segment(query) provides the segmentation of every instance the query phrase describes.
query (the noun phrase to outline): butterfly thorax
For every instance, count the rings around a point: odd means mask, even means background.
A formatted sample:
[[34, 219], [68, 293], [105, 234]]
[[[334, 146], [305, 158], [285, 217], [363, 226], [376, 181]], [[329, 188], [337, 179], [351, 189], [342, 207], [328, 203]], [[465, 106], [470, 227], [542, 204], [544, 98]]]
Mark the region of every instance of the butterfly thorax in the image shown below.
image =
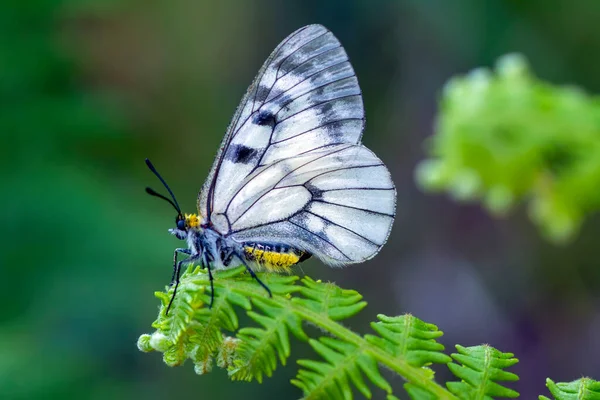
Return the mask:
[[[170, 232], [178, 238], [186, 241], [188, 246], [190, 258], [190, 262], [198, 261], [201, 265], [206, 266], [209, 264], [212, 269], [224, 269], [228, 267], [239, 265], [239, 261], [231, 266], [235, 254], [243, 254], [243, 246], [239, 243], [229, 238], [225, 237], [210, 224], [199, 224], [195, 226], [190, 226], [186, 224], [185, 229], [171, 229]], [[188, 220], [186, 214], [186, 221]]]
[[176, 237], [187, 242], [191, 261], [197, 261], [205, 267], [208, 263], [212, 269], [223, 269], [237, 266], [244, 262], [254, 269], [262, 269], [274, 272], [289, 272], [292, 266], [310, 257], [310, 254], [285, 243], [240, 242], [219, 232], [211, 223], [202, 224], [200, 218], [195, 214], [185, 214], [183, 219], [185, 226], [181, 229], [177, 228], [168, 230]]

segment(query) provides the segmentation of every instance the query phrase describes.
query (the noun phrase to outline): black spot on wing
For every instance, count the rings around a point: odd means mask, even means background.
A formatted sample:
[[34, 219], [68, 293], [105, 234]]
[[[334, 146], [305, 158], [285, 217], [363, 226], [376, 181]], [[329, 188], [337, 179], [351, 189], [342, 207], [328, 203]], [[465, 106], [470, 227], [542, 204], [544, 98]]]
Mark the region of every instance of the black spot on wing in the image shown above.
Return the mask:
[[333, 101], [328, 101], [319, 106], [318, 109], [319, 113], [324, 116], [328, 116], [331, 112], [333, 109]]
[[328, 43], [330, 47], [335, 46], [339, 43], [333, 36], [333, 34], [325, 29], [318, 35], [310, 39], [290, 53], [277, 64], [277, 78], [287, 74], [308, 59], [314, 57], [315, 53], [317, 54], [323, 51], [323, 48], [327, 49]]
[[[277, 98], [276, 100], [272, 100], [273, 105], [271, 109], [275, 109], [279, 106], [279, 110], [286, 108], [292, 103], [294, 99], [289, 95], [284, 92], [280, 91], [280, 93]], [[281, 111], [276, 111], [279, 112]]]
[[[343, 120], [339, 120], [332, 123], [326, 125], [325, 128], [329, 137], [333, 139], [333, 142], [343, 142], [345, 137], [346, 133], [345, 129], [347, 128], [347, 119]], [[355, 119], [350, 119], [353, 121]]]
[[264, 102], [268, 96], [271, 90], [271, 87], [265, 86], [261, 84], [261, 85], [258, 86], [254, 99], [255, 103], [264, 103]]
[[304, 108], [297, 110], [291, 114], [279, 119], [277, 122], [280, 123], [304, 112], [311, 109], [315, 111], [325, 123], [331, 122], [337, 120], [341, 120], [347, 118], [358, 118], [358, 116], [344, 115], [337, 115], [344, 110], [361, 110], [362, 114], [362, 99], [360, 94], [351, 94], [321, 101], [322, 102], [307, 101]]
[[269, 126], [274, 127], [276, 123], [276, 118], [274, 114], [269, 111], [263, 110], [262, 110], [253, 117], [253, 122], [258, 125], [263, 126]]
[[[324, 95], [330, 88], [328, 86], [336, 82], [327, 82], [327, 83], [316, 88], [310, 91], [317, 97], [320, 97]], [[349, 79], [347, 78], [342, 78], [345, 79]]]
[[259, 153], [257, 149], [251, 148], [243, 145], [239, 145], [231, 145], [227, 152], [226, 159], [235, 163], [239, 163], [246, 164], [256, 161], [259, 157]]

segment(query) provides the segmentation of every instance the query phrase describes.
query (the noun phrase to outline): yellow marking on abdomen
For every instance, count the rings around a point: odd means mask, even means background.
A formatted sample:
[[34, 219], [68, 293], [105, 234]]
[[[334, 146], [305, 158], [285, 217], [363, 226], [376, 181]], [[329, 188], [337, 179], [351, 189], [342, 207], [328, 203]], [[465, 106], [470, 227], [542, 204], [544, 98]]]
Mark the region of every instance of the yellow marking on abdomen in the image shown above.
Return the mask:
[[300, 260], [300, 256], [294, 252], [281, 252], [269, 251], [247, 246], [244, 249], [248, 259], [257, 263], [268, 271], [275, 272], [289, 272], [290, 267], [296, 264]]

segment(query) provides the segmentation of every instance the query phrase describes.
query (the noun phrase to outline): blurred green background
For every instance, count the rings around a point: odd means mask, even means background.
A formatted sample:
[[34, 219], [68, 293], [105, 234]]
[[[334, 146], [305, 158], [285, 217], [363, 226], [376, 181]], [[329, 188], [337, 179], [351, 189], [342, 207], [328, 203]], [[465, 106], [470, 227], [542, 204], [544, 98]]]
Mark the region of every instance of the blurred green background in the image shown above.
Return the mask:
[[[159, 354], [139, 353], [135, 342], [141, 333], [150, 332], [159, 305], [152, 292], [163, 289], [170, 279], [172, 250], [180, 243], [165, 231], [173, 225], [174, 211], [166, 204], [144, 194], [145, 185], [160, 186], [142, 161], [149, 156], [172, 187], [184, 209], [194, 211], [196, 196], [239, 99], [270, 52], [285, 36], [303, 25], [320, 22], [332, 30], [345, 46], [361, 83], [368, 120], [364, 140], [389, 166], [398, 189], [398, 217], [389, 242], [378, 257], [362, 265], [334, 271], [313, 260], [302, 267], [306, 274], [361, 291], [370, 306], [348, 324], [364, 334], [377, 313], [395, 315], [408, 312], [437, 325], [446, 333], [441, 341], [448, 347], [489, 343], [502, 351], [514, 352], [522, 361], [512, 370], [522, 378], [512, 386], [526, 399], [544, 392], [545, 377], [567, 381], [587, 375], [600, 379], [600, 268], [598, 264], [600, 219], [588, 220], [578, 238], [567, 246], [554, 246], [543, 240], [522, 210], [503, 220], [493, 219], [479, 207], [460, 205], [443, 196], [425, 195], [418, 190], [413, 179], [414, 166], [424, 157], [424, 140], [431, 135], [441, 89], [446, 79], [481, 65], [491, 65], [498, 56], [515, 50], [526, 55], [537, 75], [554, 83], [575, 83], [594, 93], [600, 92], [600, 1], [444, 1], [440, 0], [370, 1], [193, 1], [5, 0], [0, 6], [0, 223], [2, 230], [0, 245], [0, 397], [14, 399], [47, 398], [106, 399], [185, 397], [204, 398], [298, 398], [302, 393], [288, 383], [298, 369], [293, 361], [263, 384], [231, 383], [220, 369], [207, 376], [195, 376], [192, 366], [166, 368]], [[313, 357], [306, 345], [295, 343], [291, 359]], [[449, 376], [439, 368], [440, 382]]]

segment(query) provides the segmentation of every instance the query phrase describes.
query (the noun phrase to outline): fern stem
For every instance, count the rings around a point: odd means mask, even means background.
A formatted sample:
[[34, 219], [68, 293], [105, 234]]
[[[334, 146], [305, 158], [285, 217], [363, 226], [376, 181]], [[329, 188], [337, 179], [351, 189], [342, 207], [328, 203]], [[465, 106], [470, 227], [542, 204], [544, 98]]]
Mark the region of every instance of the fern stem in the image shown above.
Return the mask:
[[[362, 309], [366, 303], [360, 302], [362, 295], [348, 293], [343, 295], [354, 296], [354, 300], [335, 309], [332, 303], [322, 298], [313, 299], [306, 293], [300, 294], [302, 288], [309, 288], [311, 282], [305, 281], [303, 286], [294, 284], [295, 278], [267, 274], [261, 277], [273, 292], [273, 297], [266, 297], [264, 290], [250, 278], [243, 275], [244, 267], [220, 272], [214, 286], [219, 296], [213, 310], [203, 308], [210, 296], [205, 292], [209, 285], [209, 277], [199, 268], [189, 267], [182, 277], [178, 296], [168, 317], [163, 312], [170, 299], [170, 293], [157, 293], [163, 303], [157, 320], [153, 325], [158, 331], [152, 335], [143, 335], [137, 345], [144, 351], [160, 350], [168, 365], [180, 365], [188, 358], [194, 359], [197, 368], [209, 365], [202, 357], [215, 351], [221, 340], [221, 328], [236, 332], [238, 324], [233, 305], [249, 311], [257, 306], [258, 299], [262, 304], [257, 308], [265, 310], [265, 306], [287, 311], [288, 315], [297, 317], [297, 321], [309, 322], [342, 341], [352, 345], [381, 365], [397, 373], [411, 385], [431, 394], [436, 399], [458, 399], [452, 393], [431, 379], [431, 371], [411, 364], [403, 355], [389, 353], [383, 348], [340, 324], [336, 319], [344, 319]], [[247, 362], [241, 366], [237, 366], [236, 379], [251, 380], [253, 376], [261, 382], [263, 374], [270, 376], [276, 365], [272, 365], [256, 374], [254, 362]], [[299, 327], [291, 330], [299, 339], [307, 340], [306, 336]], [[279, 358], [283, 365], [289, 354], [289, 349]], [[269, 332], [265, 337], [272, 337], [274, 332]], [[190, 339], [196, 333], [202, 337]], [[283, 321], [274, 326], [285, 326]], [[257, 332], [245, 332], [251, 336]]]
[[428, 378], [424, 370], [409, 365], [405, 360], [391, 356], [379, 348], [367, 342], [364, 338], [334, 321], [319, 314], [294, 305], [294, 311], [303, 317], [303, 319], [316, 325], [337, 337], [355, 345], [371, 355], [379, 362], [397, 373], [408, 381], [434, 395], [440, 399], [456, 399], [456, 397], [437, 383]]
[[[404, 359], [391, 356], [381, 349], [371, 344], [358, 334], [338, 323], [328, 317], [316, 312], [311, 311], [304, 307], [295, 304], [287, 299], [278, 299], [279, 295], [265, 300], [274, 304], [289, 307], [304, 320], [313, 324], [335, 336], [358, 347], [372, 356], [380, 363], [397, 373], [409, 382], [421, 388], [434, 395], [439, 399], [447, 399], [456, 400], [457, 398], [451, 393], [428, 377], [425, 370], [412, 366]], [[257, 296], [257, 291], [247, 288], [236, 287], [234, 290], [241, 294], [251, 298]]]

